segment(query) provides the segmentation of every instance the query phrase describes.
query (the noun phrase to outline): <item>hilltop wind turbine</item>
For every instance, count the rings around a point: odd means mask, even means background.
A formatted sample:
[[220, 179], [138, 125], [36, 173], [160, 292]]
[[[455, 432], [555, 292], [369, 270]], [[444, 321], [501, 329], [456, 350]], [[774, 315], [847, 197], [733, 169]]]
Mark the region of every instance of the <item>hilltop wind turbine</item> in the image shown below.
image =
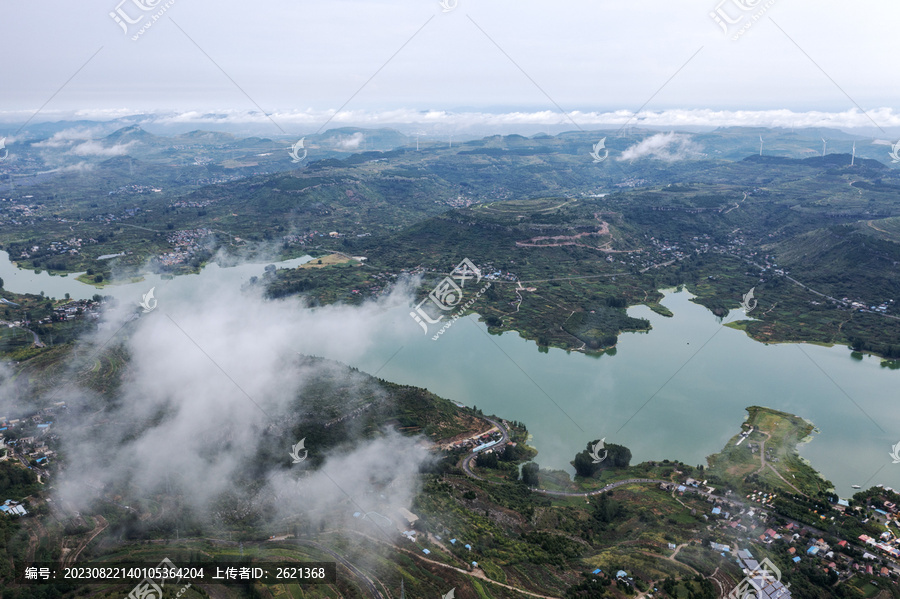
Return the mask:
[[760, 141], [760, 145], [759, 156], [762, 156], [763, 144], [763, 139], [760, 135], [759, 137]]
[[827, 144], [827, 140], [824, 138], [822, 138], [823, 144], [823, 152], [822, 156], [824, 157], [826, 153]]

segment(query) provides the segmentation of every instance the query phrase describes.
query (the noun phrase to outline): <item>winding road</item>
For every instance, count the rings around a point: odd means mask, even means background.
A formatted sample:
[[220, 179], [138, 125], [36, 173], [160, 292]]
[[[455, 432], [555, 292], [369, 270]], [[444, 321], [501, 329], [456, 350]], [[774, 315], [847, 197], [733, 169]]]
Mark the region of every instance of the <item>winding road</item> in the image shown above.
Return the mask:
[[0, 320], [0, 325], [4, 325], [9, 327], [21, 329], [33, 335], [34, 345], [40, 348], [44, 347], [44, 344], [40, 340], [38, 335], [33, 331], [27, 328], [13, 323], [5, 320]]
[[638, 479], [628, 479], [611, 483], [597, 490], [586, 492], [571, 492], [553, 491], [529, 487], [530, 490], [534, 492], [547, 495], [565, 497], [587, 497], [601, 494], [622, 486], [632, 484], [659, 484], [671, 481], [656, 479], [636, 478]]
[[[474, 473], [471, 468], [472, 461], [476, 458], [479, 452], [472, 452], [463, 459], [462, 468], [467, 475], [477, 480], [481, 481], [486, 480]], [[483, 418], [501, 431], [502, 437], [501, 441], [493, 447], [497, 449], [504, 447], [509, 440], [508, 430], [500, 423], [490, 418]]]

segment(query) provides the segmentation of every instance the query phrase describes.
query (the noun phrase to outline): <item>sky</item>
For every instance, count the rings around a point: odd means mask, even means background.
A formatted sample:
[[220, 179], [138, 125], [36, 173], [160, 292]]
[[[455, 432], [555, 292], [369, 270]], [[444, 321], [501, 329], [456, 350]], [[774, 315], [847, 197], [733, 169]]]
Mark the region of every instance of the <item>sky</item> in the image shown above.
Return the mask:
[[268, 0], [262, 3], [167, 0], [93, 0], [64, 4], [6, 2], [0, 7], [6, 57], [0, 64], [0, 121], [21, 123], [39, 110], [34, 122], [76, 117], [94, 119], [153, 112], [166, 119], [200, 120], [210, 111], [225, 119], [254, 121], [274, 135], [350, 123], [431, 122], [528, 122], [569, 123], [573, 129], [603, 122], [623, 123], [641, 108], [652, 124], [832, 125], [886, 128], [900, 126], [895, 41], [900, 5], [892, 0], [789, 2], [784, 0], [580, 1], [491, 0], [394, 0], [358, 2], [342, 0]]

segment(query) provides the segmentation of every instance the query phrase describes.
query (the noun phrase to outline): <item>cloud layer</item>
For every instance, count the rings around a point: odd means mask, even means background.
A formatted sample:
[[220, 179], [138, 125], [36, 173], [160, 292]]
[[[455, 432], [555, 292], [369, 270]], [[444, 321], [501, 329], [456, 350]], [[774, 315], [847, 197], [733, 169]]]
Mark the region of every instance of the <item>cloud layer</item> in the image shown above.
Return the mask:
[[[259, 112], [238, 110], [167, 112], [148, 113], [123, 110], [82, 110], [75, 113], [53, 113], [45, 110], [41, 118], [47, 120], [69, 118], [104, 120], [123, 118], [147, 128], [177, 126], [214, 129], [218, 126], [243, 126], [257, 134], [281, 135], [274, 123], [293, 134], [310, 133], [328, 123], [328, 127], [351, 126], [371, 127], [405, 125], [431, 127], [436, 131], [472, 128], [493, 128], [523, 126], [555, 126], [570, 130], [592, 127], [631, 127], [672, 128], [687, 127], [704, 128], [734, 126], [799, 128], [814, 127], [830, 127], [844, 129], [900, 128], [900, 113], [884, 106], [864, 112], [854, 109], [839, 112], [811, 111], [800, 112], [786, 109], [759, 110], [672, 109], [635, 113], [629, 110], [605, 111], [572, 110], [568, 114], [553, 110], [497, 112], [430, 110], [403, 108], [376, 111], [364, 110], [324, 110], [276, 111], [268, 115]], [[41, 143], [49, 147], [53, 144], [59, 145], [79, 134], [81, 130], [72, 130]], [[0, 111], [0, 122], [12, 122], [29, 117], [25, 112]], [[357, 146], [362, 140], [351, 137], [341, 142]]]
[[[309, 386], [324, 375], [340, 377], [341, 393], [349, 407], [360, 401], [387, 401], [382, 392], [366, 377], [328, 362], [310, 361], [297, 354], [332, 355], [351, 360], [365, 353], [387, 325], [382, 315], [392, 306], [409, 301], [408, 289], [400, 287], [391, 295], [359, 307], [333, 306], [311, 310], [296, 300], [265, 301], [257, 288], [241, 292], [232, 285], [206, 282], [199, 289], [176, 293], [165, 287], [156, 289], [157, 309], [120, 328], [134, 307], [124, 304], [107, 315], [107, 320], [89, 344], [100, 344], [114, 334], [114, 342], [122, 341], [131, 359], [112, 408], [98, 412], [97, 407], [110, 401], [69, 389], [63, 395], [73, 413], [80, 414], [80, 426], [68, 431], [63, 439], [70, 468], [54, 482], [61, 504], [80, 510], [101, 497], [117, 496], [143, 508], [173, 494], [195, 514], [214, 519], [259, 512], [280, 518], [342, 518], [356, 511], [408, 507], [416, 490], [418, 469], [430, 458], [424, 442], [385, 430], [374, 438], [355, 436], [344, 446], [329, 449], [306, 444], [318, 467], [314, 470], [305, 463], [290, 465], [290, 447], [300, 440], [289, 433], [296, 424], [303, 435], [314, 436], [303, 425], [317, 409], [318, 392]], [[253, 493], [243, 492], [249, 467], [262, 456], [274, 456], [267, 476], [253, 484]]]
[[627, 148], [618, 159], [623, 161], [644, 158], [653, 158], [669, 162], [699, 157], [701, 153], [701, 147], [692, 141], [689, 135], [670, 133], [661, 133], [649, 137]]

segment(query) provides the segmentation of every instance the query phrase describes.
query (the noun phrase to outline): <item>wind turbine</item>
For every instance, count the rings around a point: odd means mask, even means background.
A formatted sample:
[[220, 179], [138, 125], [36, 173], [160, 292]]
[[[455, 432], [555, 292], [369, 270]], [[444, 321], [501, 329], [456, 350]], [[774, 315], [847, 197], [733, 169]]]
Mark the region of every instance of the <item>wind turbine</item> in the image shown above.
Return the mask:
[[419, 151], [419, 137], [421, 136], [425, 136], [427, 135], [427, 131], [421, 130], [422, 129], [416, 131], [416, 151]]
[[822, 156], [824, 157], [826, 153], [827, 144], [827, 140], [824, 138], [822, 138], [823, 144], [823, 152]]

